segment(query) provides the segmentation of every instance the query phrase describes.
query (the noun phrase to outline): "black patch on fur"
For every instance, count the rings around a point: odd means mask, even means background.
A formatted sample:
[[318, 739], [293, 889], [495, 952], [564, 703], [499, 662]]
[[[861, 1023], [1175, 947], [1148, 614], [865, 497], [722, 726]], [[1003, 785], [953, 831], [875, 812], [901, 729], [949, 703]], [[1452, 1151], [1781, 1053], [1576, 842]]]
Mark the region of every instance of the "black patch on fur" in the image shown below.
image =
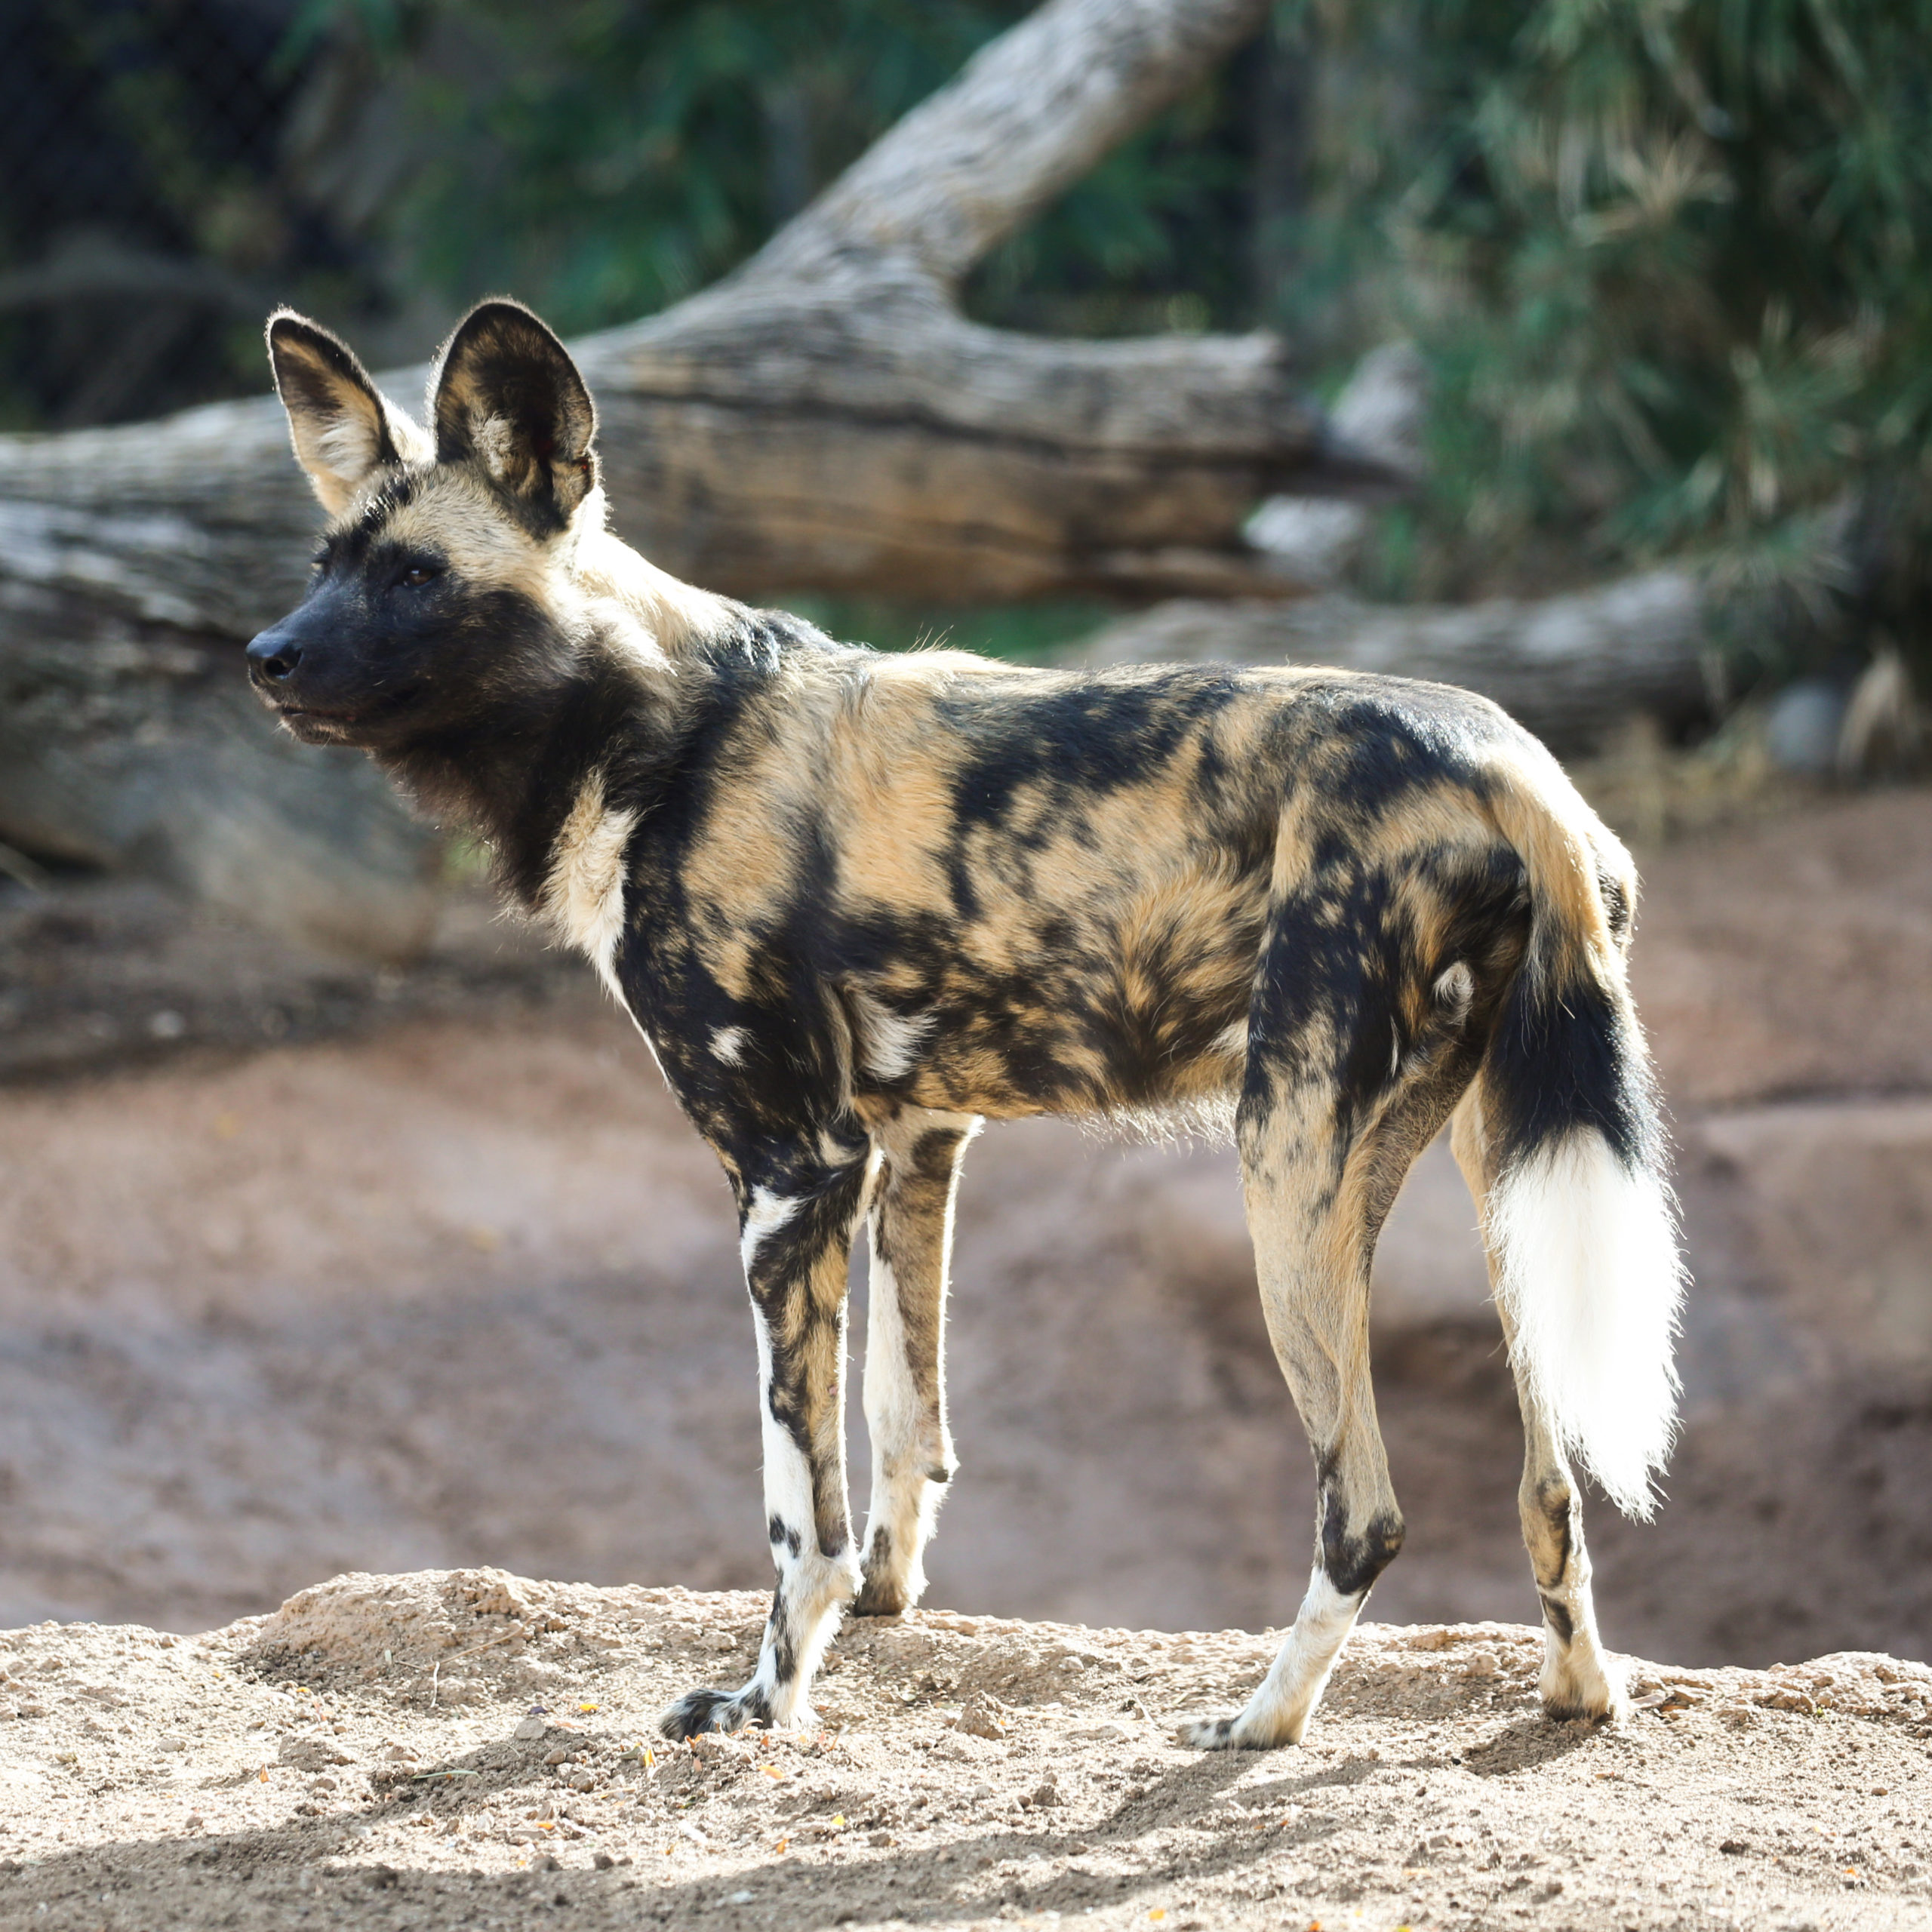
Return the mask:
[[1504, 1171], [1566, 1135], [1580, 1131], [1599, 1133], [1627, 1172], [1655, 1172], [1663, 1162], [1663, 1130], [1647, 1059], [1620, 1004], [1608, 989], [1587, 973], [1569, 973], [1557, 984], [1554, 970], [1540, 970], [1534, 954], [1506, 998], [1484, 1063], [1485, 1117]]
[[798, 1675], [798, 1657], [795, 1638], [789, 1615], [783, 1580], [774, 1589], [766, 1626], [766, 1641], [771, 1656], [774, 1675], [780, 1684], [790, 1684]]
[[1185, 737], [1226, 706], [1240, 692], [1238, 681], [1225, 672], [1176, 671], [1157, 686], [1141, 680], [1083, 679], [996, 713], [968, 698], [952, 701], [954, 715], [977, 740], [978, 753], [963, 765], [955, 784], [955, 809], [961, 828], [999, 826], [1010, 831], [1017, 795], [1024, 788], [1043, 792], [1047, 810], [1032, 837], [1057, 832], [1067, 815], [1078, 815], [1084, 801], [1136, 783], [1172, 757]]
[[906, 1608], [904, 1599], [896, 1584], [888, 1582], [886, 1574], [892, 1555], [892, 1540], [888, 1530], [882, 1524], [874, 1529], [865, 1557], [861, 1587], [851, 1607], [852, 1615], [860, 1617], [897, 1617]]
[[1567, 1647], [1573, 1642], [1574, 1632], [1573, 1620], [1566, 1606], [1549, 1593], [1540, 1592], [1539, 1595], [1545, 1620], [1560, 1643]]
[[1620, 944], [1628, 944], [1632, 932], [1632, 912], [1629, 897], [1622, 881], [1600, 865], [1597, 869], [1597, 881], [1611, 934]]
[[1573, 1555], [1574, 1498], [1567, 1485], [1555, 1481], [1543, 1484], [1537, 1501], [1558, 1549], [1554, 1581], [1558, 1583], [1568, 1572]]
[[[705, 1733], [728, 1727], [728, 1723], [720, 1723], [721, 1717], [735, 1718], [737, 1694], [713, 1687], [696, 1688], [681, 1696], [660, 1718], [660, 1733], [672, 1741], [683, 1742]], [[768, 1712], [763, 1713], [761, 1720], [768, 1718]]]
[[1399, 1512], [1378, 1511], [1358, 1534], [1348, 1531], [1346, 1502], [1337, 1484], [1324, 1484], [1321, 1556], [1323, 1573], [1338, 1592], [1347, 1597], [1364, 1595], [1401, 1550], [1406, 1533]]

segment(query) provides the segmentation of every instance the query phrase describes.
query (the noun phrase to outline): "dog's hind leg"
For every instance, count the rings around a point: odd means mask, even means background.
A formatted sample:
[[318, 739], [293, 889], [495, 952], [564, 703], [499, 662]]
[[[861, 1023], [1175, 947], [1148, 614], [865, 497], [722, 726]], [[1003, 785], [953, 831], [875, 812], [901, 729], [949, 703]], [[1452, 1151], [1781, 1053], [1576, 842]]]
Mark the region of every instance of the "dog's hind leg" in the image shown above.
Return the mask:
[[1251, 1092], [1244, 1100], [1240, 1140], [1247, 1205], [1269, 1332], [1314, 1451], [1318, 1484], [1316, 1547], [1311, 1579], [1292, 1630], [1263, 1683], [1238, 1715], [1189, 1726], [1185, 1741], [1209, 1748], [1259, 1748], [1299, 1743], [1369, 1588], [1400, 1549], [1404, 1532], [1377, 1423], [1368, 1352], [1368, 1269], [1374, 1232], [1361, 1210], [1361, 1149], [1346, 1147], [1332, 1088], [1311, 1081], [1256, 1101]]
[[1260, 1687], [1238, 1716], [1191, 1726], [1187, 1741], [1208, 1747], [1263, 1747], [1299, 1743], [1370, 1587], [1401, 1549], [1404, 1532], [1377, 1422], [1369, 1353], [1369, 1281], [1374, 1244], [1413, 1161], [1448, 1118], [1476, 1069], [1475, 981], [1467, 966], [1440, 963], [1458, 897], [1414, 877], [1400, 904], [1384, 898], [1375, 875], [1352, 873], [1318, 880], [1284, 901], [1275, 914], [1251, 1009], [1247, 1066], [1236, 1121], [1245, 1198], [1265, 1315], [1275, 1350], [1311, 1442], [1318, 1477], [1316, 1540], [1310, 1583], [1290, 1635]]
[[[1625, 1701], [1620, 1674], [1603, 1653], [1592, 1595], [1592, 1569], [1584, 1540], [1580, 1503], [1567, 1460], [1548, 1429], [1518, 1358], [1505, 1297], [1495, 1297], [1515, 1365], [1524, 1432], [1524, 1461], [1518, 1497], [1520, 1517], [1543, 1612], [1546, 1641], [1539, 1693], [1552, 1718], [1606, 1718], [1619, 1715]], [[1484, 1223], [1494, 1173], [1483, 1131], [1478, 1091], [1472, 1089], [1460, 1103], [1452, 1121], [1451, 1147]], [[1495, 1250], [1491, 1245], [1491, 1267], [1495, 1278]]]
[[778, 1577], [755, 1677], [737, 1691], [698, 1688], [679, 1698], [660, 1719], [663, 1730], [673, 1739], [759, 1724], [783, 1729], [811, 1724], [811, 1679], [860, 1579], [850, 1530], [844, 1448], [843, 1376], [847, 1279], [851, 1238], [865, 1199], [872, 1150], [861, 1140], [842, 1147], [828, 1133], [806, 1146], [774, 1149], [736, 1176], [743, 1257], [758, 1337], [765, 1503], [770, 1545]]
[[954, 1200], [961, 1155], [980, 1123], [975, 1117], [908, 1109], [873, 1134], [881, 1159], [869, 1223], [871, 1255], [863, 1400], [871, 1447], [872, 1492], [862, 1557], [863, 1581], [854, 1614], [893, 1617], [918, 1601], [925, 1585], [921, 1555], [955, 1466], [946, 1415], [943, 1376], [943, 1330]]

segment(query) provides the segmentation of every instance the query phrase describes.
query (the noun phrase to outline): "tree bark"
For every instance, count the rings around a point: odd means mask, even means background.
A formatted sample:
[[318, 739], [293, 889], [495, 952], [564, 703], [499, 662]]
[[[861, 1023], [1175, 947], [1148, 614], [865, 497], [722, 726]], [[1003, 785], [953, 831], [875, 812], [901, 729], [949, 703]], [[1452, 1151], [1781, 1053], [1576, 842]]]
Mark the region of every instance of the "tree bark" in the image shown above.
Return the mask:
[[1709, 608], [1699, 579], [1685, 570], [1661, 569], [1578, 592], [1539, 600], [1498, 599], [1465, 607], [1376, 606], [1337, 593], [1290, 603], [1170, 601], [1106, 627], [1088, 640], [1081, 654], [1093, 664], [1174, 661], [1323, 664], [1454, 683], [1487, 695], [1559, 751], [1586, 749], [1609, 724], [1638, 709], [1669, 717], [1694, 715], [1710, 703]]

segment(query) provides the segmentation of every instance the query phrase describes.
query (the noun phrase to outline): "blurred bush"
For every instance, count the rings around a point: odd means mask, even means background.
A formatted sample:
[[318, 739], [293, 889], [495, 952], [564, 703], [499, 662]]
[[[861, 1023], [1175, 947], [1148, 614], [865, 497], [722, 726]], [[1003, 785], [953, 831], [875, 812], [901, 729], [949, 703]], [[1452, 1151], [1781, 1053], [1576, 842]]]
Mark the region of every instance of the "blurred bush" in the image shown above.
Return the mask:
[[1405, 333], [1422, 344], [1434, 376], [1431, 482], [1418, 503], [1385, 521], [1365, 569], [1383, 594], [1459, 596], [1688, 552], [1740, 591], [1777, 586], [1828, 606], [1832, 576], [1857, 580], [1867, 617], [1924, 636], [1932, 515], [1932, 291], [1922, 266], [1932, 237], [1932, 6], [1916, 0], [1388, 0], [1369, 8], [1300, 0], [1281, 9], [1276, 29], [1306, 50], [1312, 78], [1304, 205], [1292, 217], [1277, 318], [1339, 361], [1362, 340]]
[[[408, 274], [463, 302], [485, 288], [515, 288], [571, 331], [629, 319], [692, 293], [739, 262], [985, 42], [1031, 9], [1013, 0], [564, 0], [539, 10], [516, 0], [311, 0], [297, 23], [294, 45], [319, 38], [343, 53], [358, 43], [374, 80], [349, 140], [399, 120], [413, 128], [420, 160], [397, 183], [382, 216], [384, 233], [408, 261]], [[1212, 251], [1188, 248], [1189, 239], [1237, 221], [1245, 172], [1217, 83], [1115, 154], [980, 276], [982, 305], [1008, 310], [1046, 296], [1057, 327], [1162, 327], [1167, 297], [1195, 291]]]
[[373, 263], [288, 162], [291, 127], [305, 77], [278, 60], [291, 26], [288, 11], [251, 0], [17, 0], [0, 13], [0, 427], [56, 428], [152, 414], [235, 389], [245, 353], [255, 386], [263, 296], [297, 285], [329, 292], [336, 306], [365, 304], [374, 294]]

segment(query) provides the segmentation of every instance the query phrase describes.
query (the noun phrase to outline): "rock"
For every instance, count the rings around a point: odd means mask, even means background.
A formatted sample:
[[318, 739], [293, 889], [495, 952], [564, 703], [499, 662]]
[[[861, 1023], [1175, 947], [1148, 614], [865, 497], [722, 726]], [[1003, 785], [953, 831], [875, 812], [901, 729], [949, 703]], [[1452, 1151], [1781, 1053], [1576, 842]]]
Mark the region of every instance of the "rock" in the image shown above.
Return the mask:
[[[280, 1764], [297, 1770], [317, 1771], [354, 1762], [351, 1755], [335, 1743], [332, 1738], [314, 1737], [283, 1738], [278, 1747], [278, 1758]], [[186, 1748], [183, 1746], [164, 1748]]]
[[976, 1697], [967, 1702], [956, 1721], [956, 1729], [969, 1735], [989, 1739], [1003, 1739], [1008, 1734], [1005, 1722], [990, 1700]]
[[1845, 692], [1825, 679], [1805, 679], [1786, 688], [1773, 702], [1767, 722], [1766, 746], [1773, 759], [1783, 769], [1804, 776], [1823, 777], [1835, 768], [1847, 701]]

